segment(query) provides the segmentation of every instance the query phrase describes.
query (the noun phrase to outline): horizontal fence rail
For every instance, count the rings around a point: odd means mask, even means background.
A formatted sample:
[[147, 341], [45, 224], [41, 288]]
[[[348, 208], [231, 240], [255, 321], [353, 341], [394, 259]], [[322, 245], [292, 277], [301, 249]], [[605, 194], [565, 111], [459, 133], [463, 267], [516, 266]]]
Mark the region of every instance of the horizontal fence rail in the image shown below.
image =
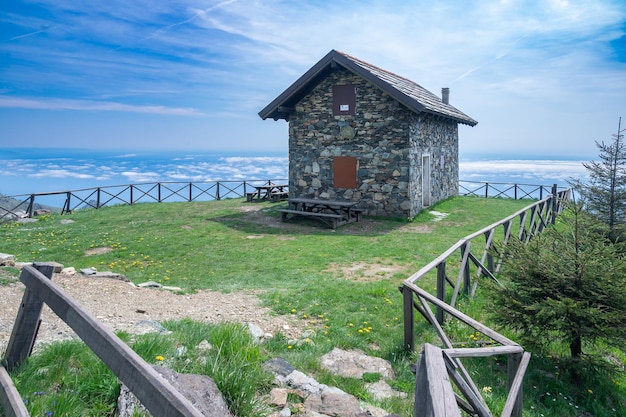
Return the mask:
[[[67, 191], [25, 194], [5, 196], [17, 201], [9, 207], [0, 207], [0, 223], [25, 217], [32, 218], [37, 212], [37, 207], [59, 207], [62, 214], [68, 214], [75, 210], [90, 208], [98, 209], [107, 206], [121, 204], [130, 205], [147, 202], [209, 201], [245, 197], [256, 186], [272, 183], [287, 183], [288, 179], [270, 179], [268, 180], [239, 180], [192, 182], [162, 182], [118, 185], [89, 188]], [[551, 186], [523, 184], [476, 182], [462, 180], [459, 184], [459, 195], [470, 196], [523, 199], [542, 199], [551, 192]]]
[[150, 412], [154, 417], [199, 417], [203, 416], [187, 399], [152, 367], [92, 315], [78, 304], [51, 281], [55, 265], [48, 263], [41, 263], [23, 267], [20, 279], [26, 287], [5, 355], [0, 368], [0, 404], [6, 416], [28, 417], [29, 415], [7, 372], [13, 370], [28, 358], [34, 344], [42, 310], [44, 304], [48, 305], [53, 312], [57, 314], [130, 390]]
[[[469, 414], [484, 417], [492, 417], [491, 413], [468, 372], [460, 361], [461, 357], [480, 357], [496, 355], [506, 355], [508, 360], [508, 396], [501, 417], [522, 417], [522, 385], [523, 377], [530, 359], [530, 353], [524, 351], [522, 347], [481, 323], [464, 314], [455, 307], [460, 295], [475, 295], [477, 280], [472, 283], [472, 277], [484, 277], [497, 281], [495, 274], [500, 270], [501, 260], [496, 259], [492, 251], [497, 241], [505, 245], [513, 238], [525, 243], [555, 222], [556, 216], [562, 212], [564, 205], [570, 198], [570, 190], [559, 191], [554, 184], [549, 195], [509, 216], [478, 231], [460, 240], [433, 261], [405, 280], [399, 289], [403, 295], [404, 315], [404, 345], [409, 350], [415, 350], [415, 321], [414, 312], [418, 311], [436, 331], [444, 348], [439, 349], [427, 344], [421, 354], [417, 366], [414, 417], [439, 417], [459, 414], [458, 409], [451, 411], [448, 404], [443, 404], [453, 396], [456, 400], [456, 406]], [[483, 335], [486, 339], [479, 348], [455, 348], [443, 328], [447, 315], [467, 325]], [[429, 280], [436, 280], [435, 296], [419, 286]], [[458, 395], [451, 387], [451, 383], [456, 384]], [[495, 236], [498, 230], [502, 231], [501, 237]]]

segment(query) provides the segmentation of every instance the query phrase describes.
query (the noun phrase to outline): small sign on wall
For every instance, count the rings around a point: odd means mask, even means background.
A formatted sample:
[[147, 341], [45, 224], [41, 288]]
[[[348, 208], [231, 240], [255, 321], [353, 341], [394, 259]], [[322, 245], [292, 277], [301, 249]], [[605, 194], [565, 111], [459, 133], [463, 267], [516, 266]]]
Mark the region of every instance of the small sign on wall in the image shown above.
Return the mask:
[[332, 89], [333, 97], [333, 115], [354, 115], [355, 111], [356, 99], [355, 86], [351, 84], [347, 85], [334, 85]]

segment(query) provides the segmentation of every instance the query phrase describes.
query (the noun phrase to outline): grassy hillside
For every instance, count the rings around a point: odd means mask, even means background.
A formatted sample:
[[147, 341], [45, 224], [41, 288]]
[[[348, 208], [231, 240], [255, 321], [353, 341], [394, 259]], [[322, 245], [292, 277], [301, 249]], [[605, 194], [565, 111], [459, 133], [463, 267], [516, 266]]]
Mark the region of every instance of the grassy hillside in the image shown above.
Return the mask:
[[[198, 203], [154, 203], [79, 211], [67, 216], [52, 215], [42, 216], [37, 223], [0, 225], [0, 252], [15, 254], [18, 261], [53, 261], [78, 268], [92, 267], [124, 274], [135, 283], [154, 281], [181, 287], [188, 292], [198, 289], [229, 291], [244, 289], [262, 290], [262, 300], [278, 314], [292, 315], [310, 324], [315, 335], [309, 344], [294, 347], [279, 335], [265, 347], [268, 357], [282, 356], [302, 370], [314, 374], [320, 382], [337, 385], [358, 396], [364, 395], [362, 385], [330, 376], [320, 370], [317, 359], [333, 347], [354, 348], [391, 360], [398, 375], [393, 387], [412, 394], [414, 378], [408, 367], [416, 358], [406, 356], [402, 350], [402, 301], [397, 288], [402, 281], [463, 237], [511, 214], [526, 205], [528, 201], [458, 197], [439, 203], [433, 209], [448, 216], [441, 218], [425, 211], [412, 220], [371, 218], [332, 230], [307, 221], [281, 222], [278, 210], [286, 204], [251, 204], [239, 199]], [[595, 397], [588, 392], [591, 388], [570, 386], [555, 373], [556, 359], [535, 356], [526, 383], [525, 408], [529, 416], [554, 415], [578, 416], [583, 407], [598, 416], [620, 415], [612, 412], [613, 404], [606, 398], [625, 398], [621, 385], [626, 382], [622, 374], [599, 395], [595, 384]], [[488, 403], [494, 412], [503, 406], [503, 388], [495, 385], [494, 372], [506, 380], [501, 364], [485, 358], [472, 370], [480, 386], [489, 387]], [[482, 300], [480, 292], [476, 300], [463, 300], [472, 315], [480, 320]], [[399, 414], [408, 415], [411, 404], [391, 402], [383, 405]], [[436, 340], [431, 330], [424, 324], [422, 342]], [[546, 401], [546, 392], [555, 396]]]

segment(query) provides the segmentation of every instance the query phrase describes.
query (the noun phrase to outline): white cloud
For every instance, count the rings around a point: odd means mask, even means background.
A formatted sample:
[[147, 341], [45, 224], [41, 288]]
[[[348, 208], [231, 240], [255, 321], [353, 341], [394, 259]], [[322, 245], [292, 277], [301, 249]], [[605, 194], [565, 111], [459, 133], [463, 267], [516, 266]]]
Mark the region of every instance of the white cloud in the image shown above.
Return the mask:
[[0, 96], [0, 107], [41, 110], [63, 110], [120, 112], [141, 113], [145, 113], [163, 115], [196, 116], [202, 115], [197, 110], [190, 108], [172, 108], [161, 106], [141, 106], [110, 102], [103, 102], [83, 100], [79, 100], [39, 98], [22, 98], [4, 97]]
[[[256, 113], [331, 49], [338, 49], [413, 80], [437, 94], [443, 86], [452, 87], [452, 103], [479, 121], [479, 127], [463, 133], [474, 148], [509, 147], [497, 132], [508, 130], [510, 143], [541, 148], [547, 136], [587, 150], [591, 128], [597, 132], [626, 106], [626, 63], [613, 43], [624, 36], [626, 4], [611, 0], [412, 1], [357, 0], [301, 2], [282, 0], [247, 1], [185, 0], [167, 2], [135, 1], [37, 0], [37, 5], [0, 16], [0, 23], [10, 30], [0, 42], [0, 65], [5, 83], [0, 98], [0, 112], [18, 109], [44, 113], [48, 110], [110, 112], [93, 130], [120, 126], [119, 147], [137, 144], [147, 147], [180, 140], [171, 133], [188, 129], [188, 116], [212, 117], [204, 128], [196, 127], [191, 149], [211, 147], [228, 124], [253, 126]], [[126, 128], [124, 114], [166, 116], [174, 128], [156, 134], [160, 137], [137, 137], [134, 127]], [[269, 141], [275, 141], [268, 128], [263, 137], [240, 137], [232, 142], [260, 149]], [[518, 115], [528, 109], [530, 113], [555, 114], [551, 120], [539, 122]], [[71, 137], [72, 124], [60, 127]], [[30, 136], [31, 144], [43, 139]], [[32, 11], [46, 9], [40, 16]]]
[[161, 181], [161, 177], [159, 173], [153, 172], [124, 171], [120, 174], [127, 178], [130, 183], [156, 182]]
[[93, 179], [94, 177], [93, 175], [75, 172], [69, 170], [63, 169], [45, 169], [32, 173], [28, 174], [29, 177], [34, 178], [63, 178], [86, 179]]

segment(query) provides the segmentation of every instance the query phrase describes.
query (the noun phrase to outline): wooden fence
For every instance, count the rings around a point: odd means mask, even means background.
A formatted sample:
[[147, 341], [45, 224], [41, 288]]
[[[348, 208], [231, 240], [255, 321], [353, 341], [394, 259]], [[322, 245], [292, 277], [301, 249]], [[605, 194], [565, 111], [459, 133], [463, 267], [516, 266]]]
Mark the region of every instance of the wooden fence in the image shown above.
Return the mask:
[[[472, 286], [471, 275], [493, 279], [500, 266], [492, 254], [496, 230], [502, 228], [505, 245], [512, 237], [526, 242], [554, 221], [569, 197], [569, 190], [559, 191], [554, 184], [551, 194], [504, 219], [462, 239], [433, 261], [404, 281], [400, 288], [404, 303], [404, 343], [407, 348], [413, 350], [415, 346], [415, 309], [436, 329], [444, 349], [426, 344], [416, 368], [416, 398], [414, 410], [414, 417], [460, 415], [459, 407], [472, 415], [491, 417], [491, 413], [471, 377], [459, 358], [508, 355], [509, 394], [502, 415], [521, 417], [522, 381], [530, 356], [521, 346], [454, 308], [460, 294], [473, 294], [476, 289], [476, 281]], [[26, 289], [0, 371], [0, 403], [8, 417], [29, 415], [7, 372], [29, 357], [34, 344], [43, 302], [74, 330], [77, 334], [138, 398], [154, 416], [199, 416], [198, 411], [150, 366], [113, 334], [51, 282], [53, 267], [49, 263], [24, 267], [20, 277]], [[163, 201], [173, 194], [182, 197], [182, 189], [188, 191], [189, 201], [194, 201], [193, 182], [182, 188], [165, 188], [169, 194], [162, 199], [162, 183], [157, 183], [147, 190], [135, 185], [124, 186], [130, 197], [123, 201], [120, 192], [104, 191], [107, 187], [82, 191], [93, 191], [88, 197], [77, 197], [74, 192], [67, 192], [66, 212], [72, 211], [71, 198], [75, 197], [88, 206], [96, 208], [120, 200], [125, 204], [134, 204], [149, 196], [154, 201]], [[455, 349], [442, 327], [446, 314], [466, 324], [491, 339], [484, 347]], [[434, 272], [436, 279], [436, 297], [421, 288], [418, 284]], [[247, 183], [242, 182], [243, 194], [236, 194], [239, 187], [226, 188], [228, 197], [244, 197]], [[219, 191], [219, 183], [215, 183], [216, 190], [213, 199], [227, 198]], [[474, 252], [472, 244], [478, 238], [484, 238], [484, 242]], [[453, 391], [450, 380], [456, 385], [460, 394]], [[156, 187], [158, 194], [156, 198], [149, 193]], [[95, 195], [96, 203], [92, 205], [88, 199]], [[524, 192], [520, 198], [533, 198]], [[30, 206], [34, 205], [35, 194], [30, 199]], [[450, 260], [458, 254], [460, 262]], [[134, 190], [142, 189], [137, 199]], [[449, 278], [456, 273], [456, 279]], [[446, 292], [449, 285], [451, 293]]]
[[[131, 205], [145, 202], [206, 201], [245, 197], [247, 193], [253, 190], [254, 186], [270, 183], [283, 183], [288, 181], [284, 179], [273, 179], [269, 180], [218, 181], [196, 182], [164, 182], [108, 186], [67, 191], [28, 194], [8, 196], [19, 202], [10, 208], [0, 208], [0, 222], [12, 219], [20, 214], [19, 212], [25, 212], [27, 217], [33, 217], [37, 204], [61, 207], [61, 214], [70, 213], [75, 210], [87, 208], [101, 208], [107, 206], [121, 204]], [[56, 202], [62, 201], [62, 205]]]
[[[108, 186], [67, 191], [26, 194], [8, 196], [18, 202], [10, 207], [0, 207], [0, 222], [12, 220], [19, 217], [24, 213], [28, 217], [33, 217], [37, 205], [46, 205], [56, 207], [61, 207], [62, 214], [85, 208], [99, 208], [111, 205], [122, 204], [130, 205], [144, 202], [205, 201], [244, 197], [255, 186], [270, 183], [287, 183], [287, 179], [272, 179], [268, 180], [218, 181], [196, 182], [164, 182]], [[522, 184], [488, 183], [465, 181], [460, 181], [459, 188], [459, 195], [502, 198], [527, 199], [541, 199], [551, 191], [549, 186]]]
[[[460, 357], [480, 357], [496, 355], [507, 355], [508, 365], [509, 393], [501, 417], [522, 416], [522, 379], [531, 356], [521, 346], [461, 312], [455, 306], [461, 294], [474, 295], [479, 277], [496, 280], [495, 276], [501, 265], [500, 260], [495, 259], [491, 250], [496, 242], [496, 231], [501, 229], [503, 233], [501, 242], [505, 245], [513, 238], [526, 242], [553, 222], [571, 196], [569, 190], [560, 191], [554, 186], [553, 193], [506, 218], [460, 240], [437, 258], [404, 281], [400, 289], [403, 295], [404, 315], [404, 344], [407, 349], [415, 350], [415, 309], [419, 312], [436, 331], [444, 347], [441, 351], [428, 346], [424, 349], [418, 363], [414, 417], [459, 415], [458, 407], [473, 415], [488, 417], [492, 415], [470, 375], [460, 361]], [[458, 320], [490, 339], [481, 343], [484, 347], [455, 349], [452, 342], [444, 332], [442, 325], [446, 319], [446, 315]], [[419, 287], [427, 278], [436, 279], [436, 296]], [[462, 396], [453, 392], [449, 380], [454, 382]], [[452, 394], [456, 403], [442, 405]], [[476, 251], [473, 245], [478, 239], [485, 240], [475, 245]], [[472, 276], [477, 278], [472, 284]], [[457, 408], [453, 413], [450, 407]]]
[[478, 182], [461, 180], [459, 184], [459, 195], [500, 198], [527, 199], [536, 199], [540, 200], [551, 194], [556, 186], [556, 184], [551, 186], [510, 183], [488, 182]]
[[165, 379], [159, 376], [157, 372], [113, 333], [79, 305], [51, 281], [54, 268], [53, 264], [42, 263], [24, 267], [19, 278], [26, 287], [18, 313], [0, 370], [0, 403], [6, 417], [25, 417], [29, 414], [8, 373], [26, 360], [32, 351], [40, 320], [41, 311], [44, 303], [65, 322], [135, 395], [155, 417], [202, 417], [201, 413]]

